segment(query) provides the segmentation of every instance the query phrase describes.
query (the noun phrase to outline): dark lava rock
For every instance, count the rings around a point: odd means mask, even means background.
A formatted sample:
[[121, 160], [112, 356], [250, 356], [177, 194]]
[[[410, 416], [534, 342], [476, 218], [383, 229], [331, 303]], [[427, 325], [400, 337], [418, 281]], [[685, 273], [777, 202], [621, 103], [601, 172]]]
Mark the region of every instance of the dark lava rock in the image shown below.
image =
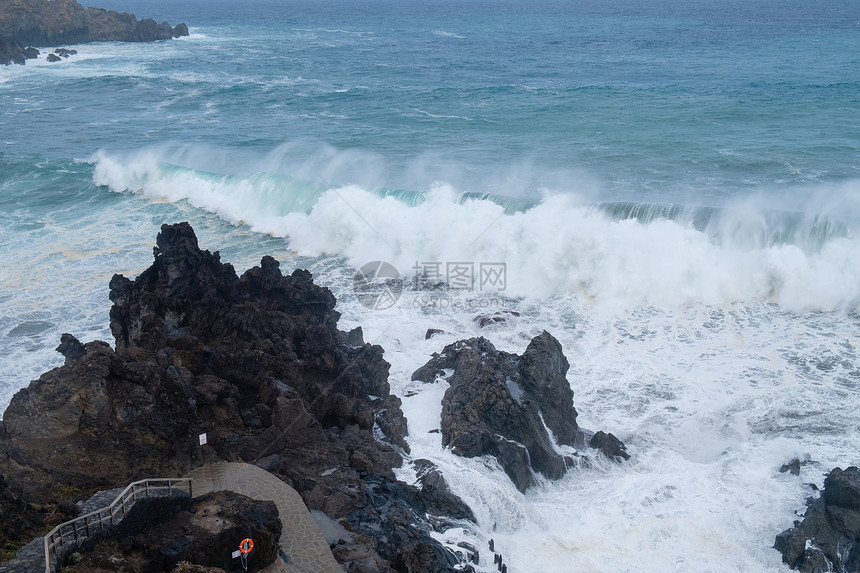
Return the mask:
[[[301, 269], [284, 276], [277, 261], [269, 256], [240, 276], [215, 253], [201, 250], [189, 224], [163, 225], [156, 241], [153, 264], [133, 280], [116, 274], [110, 282], [110, 325], [117, 348], [96, 340], [83, 345], [84, 354], [70, 337], [60, 347], [77, 355], [16, 393], [3, 416], [6, 432], [0, 435], [0, 472], [17, 485], [27, 501], [42, 502], [55, 498], [55, 492], [113, 488], [147, 476], [179, 476], [204, 463], [216, 460], [258, 462], [295, 489], [308, 506], [335, 520], [344, 519], [354, 539], [339, 555], [356, 555], [383, 568], [426, 545], [432, 547], [440, 570], [449, 570], [453, 555], [429, 535], [435, 529], [444, 531], [445, 523], [429, 520], [430, 502], [419, 488], [397, 482], [392, 469], [402, 464], [401, 451], [407, 451], [405, 421], [398, 398], [389, 394], [388, 365], [379, 346], [360, 344], [337, 329], [336, 300], [329, 290], [314, 284], [310, 273]], [[201, 448], [197, 436], [206, 432], [209, 444]]]
[[597, 431], [588, 443], [591, 448], [599, 449], [605, 456], [616, 461], [627, 460], [630, 458], [626, 451], [625, 445], [611, 433], [606, 433], [602, 431]]
[[189, 36], [189, 29], [185, 23], [180, 23], [173, 28], [172, 33], [173, 37], [176, 38], [185, 36]]
[[76, 44], [97, 41], [154, 41], [189, 35], [187, 27], [184, 23], [172, 28], [168, 23], [157, 24], [151, 19], [138, 21], [133, 14], [83, 6], [75, 0], [3, 0], [0, 4], [0, 63], [24, 63], [17, 59], [15, 54], [21, 49], [15, 45], [46, 46], [61, 44]]
[[791, 475], [798, 476], [800, 475], [801, 462], [798, 458], [794, 458], [792, 461], [782, 465], [779, 470], [780, 473], [791, 473]]
[[[524, 491], [535, 482], [533, 470], [551, 479], [557, 479], [565, 473], [568, 460], [557, 452], [547, 429], [551, 430], [557, 443], [573, 447], [580, 437], [573, 401], [573, 393], [566, 379], [569, 364], [563, 354], [560, 343], [546, 331], [533, 339], [522, 356], [497, 351], [485, 338], [474, 338], [449, 345], [413, 374], [412, 379], [430, 383], [450, 369], [454, 371], [447, 379], [450, 385], [442, 401], [442, 442], [457, 454], [466, 457], [493, 455], [520, 491]], [[611, 450], [614, 458], [624, 450], [620, 440]]]
[[784, 562], [792, 568], [809, 573], [824, 573], [830, 571], [837, 573], [853, 573], [860, 570], [860, 469], [852, 466], [845, 469], [834, 468], [825, 480], [823, 493], [818, 499], [809, 499], [806, 514], [801, 522], [777, 535], [774, 548], [781, 552]]
[[518, 317], [519, 313], [515, 311], [506, 310], [493, 313], [494, 314], [486, 314], [478, 315], [472, 320], [481, 328], [485, 328], [497, 324], [505, 324], [510, 317]]
[[[39, 51], [32, 47], [28, 47], [13, 38], [5, 38], [0, 34], [0, 64], [5, 65], [9, 65], [13, 63], [22, 65], [25, 64], [27, 59], [33, 59], [38, 57]], [[0, 3], [0, 9], [2, 9], [2, 3]]]
[[47, 61], [52, 62], [62, 61], [61, 60], [62, 58], [57, 55], [53, 53], [49, 53], [47, 56]]
[[[61, 337], [61, 344], [55, 349], [65, 357], [65, 361], [67, 364], [82, 357], [86, 354], [86, 348], [77, 338], [70, 334], [64, 333]], [[49, 54], [49, 61], [57, 61], [50, 59], [51, 54]]]
[[438, 334], [443, 334], [446, 332], [445, 331], [438, 329], [431, 329], [433, 328], [426, 330], [425, 336], [425, 340], [429, 340], [430, 339], [434, 336]]
[[27, 541], [41, 530], [44, 522], [44, 515], [22, 498], [22, 493], [15, 487], [10, 485], [4, 476], [0, 474], [0, 521], [2, 525], [0, 529], [0, 548], [12, 547]]
[[426, 504], [428, 513], [432, 513], [441, 518], [448, 518], [475, 521], [474, 515], [470, 508], [458, 497], [452, 493], [445, 479], [434, 464], [428, 460], [420, 459], [415, 461], [418, 480], [421, 485], [419, 496]]
[[171, 571], [181, 563], [188, 563], [206, 567], [215, 567], [230, 572], [243, 571], [240, 561], [232, 558], [232, 553], [237, 550], [241, 541], [250, 537], [254, 545], [248, 560], [248, 572], [258, 571], [277, 560], [282, 526], [275, 503], [271, 501], [260, 501], [232, 492], [222, 491], [208, 494], [191, 502], [168, 519], [146, 524], [118, 540], [101, 543], [89, 551], [82, 550], [72, 571]]

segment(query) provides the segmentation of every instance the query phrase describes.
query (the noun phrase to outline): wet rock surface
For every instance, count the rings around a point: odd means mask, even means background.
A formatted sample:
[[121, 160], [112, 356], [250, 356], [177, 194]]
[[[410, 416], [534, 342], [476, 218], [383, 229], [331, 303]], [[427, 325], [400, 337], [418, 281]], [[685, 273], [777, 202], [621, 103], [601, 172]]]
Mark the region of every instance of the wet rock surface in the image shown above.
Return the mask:
[[[548, 429], [558, 444], [574, 447], [584, 443], [584, 435], [576, 423], [577, 413], [573, 405], [573, 393], [566, 378], [569, 364], [558, 341], [546, 331], [534, 338], [521, 356], [499, 351], [483, 337], [460, 341], [448, 346], [413, 374], [412, 379], [429, 383], [444, 376], [450, 384], [442, 402], [442, 442], [456, 454], [466, 457], [489, 455], [495, 457], [519, 490], [524, 491], [535, 482], [534, 471], [552, 480], [561, 477], [572, 460], [558, 452]], [[609, 434], [601, 434], [606, 437], [594, 445], [610, 457], [626, 459], [625, 445]]]
[[[257, 463], [294, 488], [308, 505], [347, 527], [354, 535], [337, 553], [341, 559], [374, 564], [370, 569], [406, 571], [406, 555], [423, 555], [443, 571], [451, 569], [454, 556], [430, 536], [433, 527], [444, 527], [444, 522], [427, 520], [428, 500], [420, 488], [397, 482], [392, 469], [401, 465], [407, 427], [397, 398], [390, 395], [383, 349], [338, 331], [334, 297], [328, 289], [315, 285], [309, 272], [298, 269], [284, 276], [277, 261], [269, 256], [240, 276], [215, 253], [201, 250], [189, 224], [164, 225], [157, 239], [152, 266], [133, 280], [116, 274], [110, 282], [110, 323], [117, 349], [99, 341], [82, 344], [70, 335], [61, 341], [67, 363], [46, 373], [14, 396], [4, 415], [5, 433], [0, 434], [0, 472], [20, 489], [25, 500], [39, 503], [66, 493], [112, 488], [146, 477], [179, 476], [204, 463], [221, 460]], [[199, 445], [199, 434], [207, 434], [207, 445]]]
[[826, 478], [821, 496], [807, 501], [807, 510], [802, 521], [795, 522], [795, 526], [777, 535], [774, 547], [782, 554], [784, 562], [794, 569], [808, 573], [824, 573], [830, 571], [838, 573], [852, 573], [860, 570], [860, 469], [853, 466], [845, 469], [834, 468]]

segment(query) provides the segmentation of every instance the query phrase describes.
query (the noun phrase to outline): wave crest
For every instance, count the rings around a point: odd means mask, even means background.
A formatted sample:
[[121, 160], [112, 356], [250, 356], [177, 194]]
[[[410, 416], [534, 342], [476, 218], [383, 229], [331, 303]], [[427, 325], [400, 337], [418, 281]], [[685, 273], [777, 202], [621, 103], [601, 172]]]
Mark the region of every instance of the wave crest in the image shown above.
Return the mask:
[[95, 157], [94, 182], [117, 192], [137, 192], [173, 202], [185, 201], [236, 224], [245, 223], [254, 231], [289, 238], [292, 247], [305, 256], [339, 255], [356, 267], [373, 260], [388, 260], [406, 277], [418, 263], [504, 263], [507, 276], [503, 294], [516, 297], [547, 297], [574, 291], [599, 303], [627, 308], [639, 305], [672, 305], [699, 302], [714, 304], [753, 300], [773, 301], [788, 310], [855, 310], [860, 308], [860, 244], [856, 235], [857, 221], [841, 210], [836, 212], [775, 210], [747, 200], [717, 208], [613, 202], [593, 203], [569, 193], [545, 194], [541, 201], [460, 192], [446, 183], [437, 183], [422, 192], [351, 184], [333, 187], [266, 170], [224, 175], [169, 163], [165, 153], [151, 150], [118, 157], [102, 152]]

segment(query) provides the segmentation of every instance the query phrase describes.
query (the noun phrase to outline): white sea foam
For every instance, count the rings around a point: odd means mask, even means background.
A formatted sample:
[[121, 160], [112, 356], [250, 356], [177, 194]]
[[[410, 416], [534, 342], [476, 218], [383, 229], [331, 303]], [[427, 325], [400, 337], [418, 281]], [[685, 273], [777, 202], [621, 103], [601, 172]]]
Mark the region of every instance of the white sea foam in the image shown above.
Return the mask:
[[[465, 200], [451, 185], [436, 184], [417, 205], [351, 184], [316, 194], [310, 208], [276, 215], [249, 191], [250, 175], [220, 188], [196, 170], [164, 166], [164, 153], [144, 159], [140, 154], [120, 159], [103, 154], [96, 161], [96, 181], [116, 191], [141, 190], [146, 195], [195, 204], [234, 223], [244, 219], [258, 231], [283, 236], [303, 255], [337, 254], [356, 265], [378, 258], [393, 261], [407, 275], [416, 261], [505, 261], [509, 287], [501, 293], [450, 293], [456, 306], [407, 290], [390, 311], [369, 311], [352, 297], [349, 268], [323, 257], [313, 270], [318, 281], [333, 288], [342, 316], [341, 329], [361, 325], [369, 342], [382, 345], [392, 366], [389, 380], [409, 422], [410, 459], [428, 459], [439, 466], [453, 488], [475, 511], [479, 529], [456, 534], [483, 548], [480, 571], [495, 570], [486, 543], [491, 537], [511, 571], [567, 572], [600, 570], [660, 572], [669, 570], [778, 572], [786, 569], [772, 545], [775, 534], [789, 526], [811, 491], [803, 482], [821, 483], [822, 474], [834, 466], [856, 464], [852, 454], [860, 449], [855, 413], [860, 405], [856, 333], [860, 325], [857, 315], [840, 312], [858, 308], [858, 244], [850, 231], [827, 238], [819, 248], [761, 240], [762, 221], [768, 221], [765, 198], [723, 208], [721, 216], [699, 230], [679, 219], [617, 219], [573, 194], [549, 193], [533, 208], [512, 213], [490, 200]], [[411, 373], [446, 344], [471, 336], [486, 336], [502, 350], [519, 353], [544, 328], [559, 338], [572, 365], [569, 375], [581, 427], [611, 431], [626, 442], [633, 459], [621, 466], [601, 462], [520, 494], [492, 458], [462, 459], [440, 446], [440, 404], [448, 382], [413, 383]], [[484, 311], [515, 310], [508, 320], [482, 329], [473, 318]], [[795, 457], [811, 460], [799, 478], [778, 472], [779, 466]], [[853, 188], [832, 190], [844, 212], [851, 211]], [[408, 464], [397, 475], [414, 480]], [[428, 328], [445, 331], [425, 341]], [[809, 216], [829, 211], [818, 204]]]
[[[504, 294], [517, 297], [545, 297], [575, 291], [605, 308], [629, 309], [640, 305], [721, 304], [739, 301], [771, 301], [788, 310], [851, 310], [860, 306], [860, 238], [853, 234], [852, 221], [841, 235], [827, 236], [818, 249], [807, 249], [802, 243], [761, 241], [763, 208], [746, 203], [736, 208], [725, 208], [716, 222], [701, 230], [681, 221], [659, 218], [643, 224], [635, 219], [613, 219], [582, 201], [572, 180], [566, 193], [545, 191], [542, 201], [529, 210], [510, 212], [493, 200], [466, 199], [447, 183], [433, 184], [418, 205], [353, 184], [329, 188], [280, 179], [271, 170], [233, 176], [217, 176], [171, 163], [165, 159], [195, 164], [197, 153], [148, 150], [120, 158], [102, 152], [95, 159], [95, 182], [118, 192], [135, 191], [174, 202], [183, 200], [234, 223], [246, 223], [255, 231], [289, 238], [293, 247], [306, 256], [343, 255], [355, 268], [371, 260], [388, 260], [407, 276], [418, 262], [456, 263], [505, 263], [507, 278]], [[279, 160], [268, 157], [249, 167], [270, 167]], [[315, 178], [319, 173], [304, 168], [306, 177]]]
[[[484, 549], [483, 571], [494, 570], [485, 542], [491, 537], [511, 571], [567, 572], [572, 571], [784, 571], [779, 554], [771, 548], [775, 534], [789, 526], [811, 490], [802, 482], [821, 483], [822, 473], [837, 465], [857, 463], [852, 453], [860, 446], [854, 414], [860, 403], [857, 349], [853, 340], [858, 318], [843, 322], [837, 314], [791, 314], [772, 304], [744, 303], [665, 309], [646, 307], [620, 317], [586, 312], [574, 296], [548, 297], [536, 303], [507, 301], [520, 318], [485, 330], [478, 327], [468, 312], [406, 305], [388, 312], [367, 311], [347, 295], [338, 299], [347, 327], [361, 323], [368, 340], [382, 345], [391, 364], [391, 390], [402, 398], [409, 426], [412, 457], [432, 460], [477, 515]], [[598, 463], [590, 469], [574, 469], [561, 481], [543, 484], [521, 496], [492, 459], [461, 459], [440, 446], [440, 403], [448, 382], [426, 384], [411, 381], [411, 373], [442, 347], [460, 338], [484, 335], [502, 350], [522, 353], [530, 338], [545, 328], [559, 338], [572, 365], [569, 375], [581, 426], [613, 432], [626, 442], [633, 459], [625, 464]], [[779, 472], [779, 467], [794, 457], [811, 458], [798, 478]], [[426, 328], [440, 328], [446, 333], [424, 340]]]
[[448, 32], [443, 30], [436, 30], [432, 34], [442, 37], [446, 37], [460, 39], [464, 39], [464, 36], [452, 32]]
[[[122, 157], [103, 153], [95, 158], [95, 181], [116, 191], [137, 190], [103, 212], [90, 212], [78, 222], [27, 235], [28, 248], [8, 248], [3, 266], [14, 269], [0, 331], [21, 367], [10, 374], [33, 377], [43, 370], [61, 332], [70, 331], [84, 339], [108, 338], [105, 284], [116, 270], [132, 275], [150, 263], [152, 238], [161, 222], [188, 218], [196, 228], [202, 248], [221, 249], [240, 271], [271, 251], [287, 273], [292, 265], [310, 265], [317, 282], [329, 286], [337, 297], [342, 329], [362, 325], [367, 341], [382, 345], [391, 367], [390, 383], [409, 421], [411, 459], [428, 458], [440, 467], [453, 488], [476, 512], [478, 528], [450, 534], [481, 546], [481, 572], [494, 570], [485, 542], [492, 537], [511, 571], [783, 571], [778, 552], [771, 549], [774, 535], [789, 525], [810, 491], [802, 482], [821, 483], [823, 471], [857, 462], [850, 455], [860, 449], [855, 414], [858, 408], [857, 315], [795, 312], [754, 296], [737, 302], [718, 294], [660, 292], [695, 285], [698, 275], [680, 276], [669, 261], [660, 276], [646, 267], [657, 258], [639, 243], [649, 241], [693, 267], [697, 256], [716, 266], [714, 281], [733, 271], [735, 280], [745, 279], [727, 257], [753, 258], [784, 252], [796, 259], [815, 261], [849, 255], [792, 247], [724, 247], [695, 230], [665, 219], [646, 224], [614, 220], [572, 196], [551, 195], [531, 210], [509, 214], [489, 200], [461, 201], [452, 188], [439, 185], [417, 207], [352, 185], [337, 189], [380, 232], [402, 232], [390, 245], [371, 232], [335, 192], [315, 193], [308, 207], [273, 216], [283, 186], [266, 195], [260, 181], [278, 181], [279, 154], [244, 163], [246, 170], [223, 176], [202, 170], [225, 164], [230, 155], [188, 149], [167, 151], [155, 149]], [[633, 458], [621, 467], [601, 462], [521, 495], [492, 459], [462, 459], [440, 446], [440, 403], [448, 384], [412, 382], [411, 373], [445, 345], [461, 338], [485, 335], [501, 350], [520, 353], [545, 328], [560, 340], [572, 366], [569, 375], [581, 427], [611, 431], [627, 443]], [[423, 249], [402, 258], [408, 263], [451, 256], [508, 256], [511, 290], [535, 288], [541, 277], [516, 279], [514, 271], [540, 269], [553, 284], [539, 297], [510, 298], [487, 292], [482, 300], [498, 300], [492, 309], [518, 311], [519, 316], [483, 329], [473, 320], [482, 306], [422, 304], [421, 292], [406, 291], [392, 310], [371, 312], [351, 294], [352, 271], [340, 258], [293, 259], [282, 242], [280, 252], [244, 226], [229, 226], [244, 217], [263, 231], [282, 235], [290, 228], [290, 245], [302, 254], [334, 252], [360, 260], [371, 254]], [[613, 271], [628, 273], [628, 285], [611, 281], [564, 290], [569, 278], [552, 267], [571, 258], [568, 251], [585, 260], [568, 267], [601, 278]], [[805, 455], [811, 459], [799, 478], [777, 472], [780, 464]], [[477, 233], [490, 226], [476, 246], [455, 240], [460, 233]], [[559, 230], [538, 227], [540, 219], [564, 223]], [[445, 332], [425, 341], [428, 328]], [[397, 475], [410, 480], [409, 464]], [[503, 237], [511, 247], [494, 251]], [[835, 247], [854, 239], [832, 240]], [[529, 239], [534, 232], [546, 241]]]

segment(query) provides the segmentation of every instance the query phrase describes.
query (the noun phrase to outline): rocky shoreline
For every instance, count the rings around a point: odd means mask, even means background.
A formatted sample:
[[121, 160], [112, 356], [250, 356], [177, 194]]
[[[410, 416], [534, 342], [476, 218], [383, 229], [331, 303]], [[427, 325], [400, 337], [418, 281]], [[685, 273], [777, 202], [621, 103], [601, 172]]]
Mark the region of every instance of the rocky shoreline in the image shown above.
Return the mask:
[[[453, 527], [474, 529], [473, 511], [451, 492], [442, 474], [428, 460], [411, 460], [418, 478], [415, 486], [398, 481], [393, 473], [408, 455], [407, 424], [397, 397], [389, 393], [388, 369], [381, 347], [363, 342], [361, 330], [339, 331], [335, 297], [302, 269], [283, 276], [278, 262], [269, 256], [240, 276], [215, 253], [200, 249], [190, 224], [164, 225], [157, 237], [153, 265], [133, 280], [116, 274], [110, 282], [110, 324], [116, 348], [98, 340], [84, 344], [65, 333], [57, 350], [65, 356], [65, 364], [48, 372], [14, 395], [0, 425], [0, 514], [7, 541], [20, 541], [37, 534], [40, 525], [64, 521], [74, 514], [74, 500], [83, 493], [119, 486], [144, 477], [185, 474], [209, 461], [241, 461], [256, 464], [295, 489], [310, 510], [320, 512], [349, 531], [349, 539], [331, 545], [333, 556], [351, 572], [426, 571], [471, 571], [480, 550], [466, 543], [452, 550], [432, 537]], [[443, 443], [462, 456], [495, 455], [521, 491], [535, 483], [534, 474], [559, 478], [571, 462], [552, 451], [550, 429], [560, 443], [584, 447], [588, 436], [577, 426], [572, 393], [565, 377], [568, 365], [558, 342], [546, 332], [534, 339], [522, 357], [498, 352], [484, 339], [465, 340], [448, 347], [415, 373], [415, 378], [431, 380], [450, 367], [451, 388], [443, 401]], [[616, 451], [604, 450], [611, 457], [628, 457], [618, 440]], [[20, 511], [24, 507], [43, 508], [41, 515]], [[201, 447], [198, 437], [205, 432], [208, 443]], [[489, 350], [491, 363], [480, 357]]]
[[[110, 324], [116, 347], [97, 340], [85, 344], [65, 333], [58, 347], [66, 361], [14, 395], [0, 425], [0, 562], [11, 558], [9, 551], [80, 512], [75, 502], [98, 490], [107, 490], [145, 477], [182, 475], [209, 462], [251, 462], [296, 490], [306, 506], [348, 533], [329, 545], [333, 556], [350, 573], [474, 571], [480, 550], [467, 542], [449, 548], [434, 537], [453, 527], [475, 529], [475, 514], [449, 488], [442, 474], [429, 460], [409, 460], [407, 424], [398, 398], [390, 393], [383, 348], [363, 342], [361, 330], [339, 331], [335, 297], [302, 269], [284, 276], [277, 260], [267, 256], [240, 276], [215, 253], [200, 249], [190, 224], [163, 225], [155, 243], [153, 265], [133, 280], [116, 274], [110, 282]], [[462, 457], [493, 456], [521, 492], [536, 484], [540, 476], [553, 480], [597, 455], [621, 462], [630, 458], [623, 443], [610, 433], [586, 431], [578, 426], [562, 347], [549, 332], [534, 337], [522, 355], [500, 352], [484, 337], [450, 343], [411, 376], [428, 384], [443, 378], [449, 386], [442, 401], [440, 443]], [[857, 571], [860, 546], [860, 470], [834, 468], [825, 481], [822, 496], [810, 499], [804, 520], [777, 536], [775, 547], [789, 566], [807, 572]], [[142, 541], [103, 546], [93, 559], [101, 564], [139, 559], [129, 547], [148, 545]], [[415, 486], [397, 480], [393, 471], [408, 461], [417, 474]], [[799, 460], [784, 470], [799, 473]], [[498, 566], [506, 569], [489, 541]], [[200, 445], [199, 436], [205, 432], [208, 444]]]
[[[807, 508], [802, 520], [795, 521], [794, 526], [777, 535], [774, 546], [783, 556], [783, 562], [792, 568], [807, 573], [852, 573], [860, 570], [860, 469], [852, 466], [845, 469], [835, 468], [825, 477], [823, 490], [819, 497], [810, 497], [807, 501]], [[798, 460], [794, 460], [798, 469], [800, 464]]]
[[[396, 480], [393, 469], [400, 466], [407, 451], [406, 426], [398, 398], [389, 394], [388, 369], [381, 347], [363, 343], [360, 331], [339, 332], [333, 294], [314, 284], [308, 271], [297, 270], [285, 277], [271, 256], [240, 276], [215, 253], [201, 250], [189, 224], [164, 225], [157, 239], [152, 266], [132, 281], [118, 274], [110, 281], [111, 329], [115, 337], [115, 350], [101, 340], [82, 344], [73, 335], [64, 335], [58, 350], [65, 355], [65, 365], [47, 372], [13, 397], [0, 425], [0, 475], [4, 475], [2, 525], [5, 541], [25, 541], [47, 524], [68, 519], [61, 509], [84, 493], [123, 485], [143, 477], [183, 475], [204, 463], [222, 460], [255, 463], [295, 489], [311, 510], [319, 510], [349, 530], [351, 539], [331, 547], [336, 559], [356, 572], [468, 570], [468, 556], [446, 549], [430, 534], [473, 519], [470, 509], [451, 493], [440, 473], [426, 463], [419, 488]], [[20, 514], [21, 507], [43, 508], [41, 515]], [[197, 437], [206, 432], [209, 442], [202, 447]]]
[[[611, 434], [590, 432], [579, 427], [576, 421], [577, 413], [573, 405], [573, 393], [566, 378], [569, 364], [558, 341], [546, 331], [532, 339], [525, 352], [520, 356], [499, 351], [484, 337], [460, 341], [447, 346], [413, 374], [412, 379], [427, 383], [443, 377], [450, 385], [443, 398], [441, 429], [442, 443], [456, 454], [466, 457], [494, 456], [517, 488], [522, 492], [536, 484], [536, 474], [552, 480], [562, 477], [569, 468], [588, 460], [578, 451], [595, 448], [611, 459], [622, 461], [630, 458], [623, 443]], [[555, 443], [577, 449], [577, 459], [558, 452]]]
[[[137, 20], [134, 14], [83, 6], [75, 0], [4, 0], [0, 5], [0, 64], [25, 64], [26, 60], [38, 57], [40, 52], [35, 48], [103, 41], [144, 42], [170, 39], [190, 35], [187, 26], [183, 23], [171, 27], [167, 22], [157, 23], [152, 19]], [[57, 56], [49, 61], [60, 61]]]

